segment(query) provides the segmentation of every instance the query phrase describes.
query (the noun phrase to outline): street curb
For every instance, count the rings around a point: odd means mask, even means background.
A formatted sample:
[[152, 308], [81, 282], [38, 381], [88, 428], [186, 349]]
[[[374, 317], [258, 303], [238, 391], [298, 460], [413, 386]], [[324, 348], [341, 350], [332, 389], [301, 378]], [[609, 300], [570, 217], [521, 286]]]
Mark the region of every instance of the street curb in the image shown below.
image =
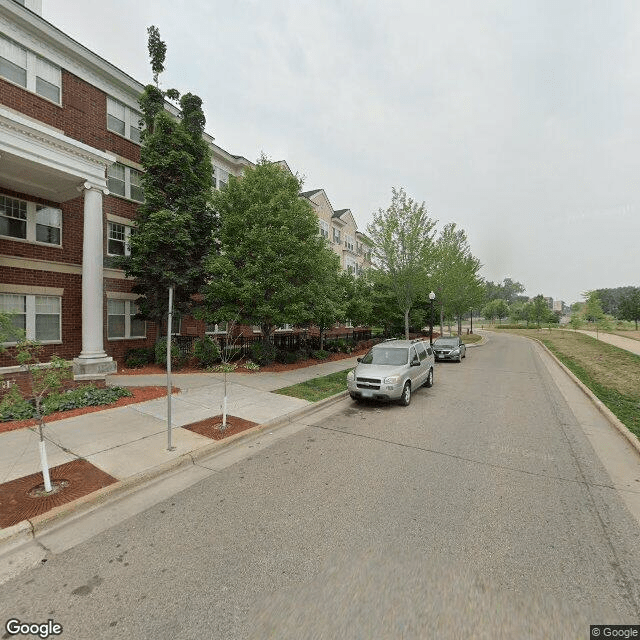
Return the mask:
[[80, 518], [89, 514], [97, 508], [110, 504], [133, 493], [141, 487], [169, 474], [195, 464], [200, 461], [250, 439], [263, 431], [277, 429], [294, 422], [338, 402], [348, 396], [348, 392], [344, 391], [332, 396], [292, 411], [222, 440], [212, 442], [192, 451], [182, 454], [176, 458], [114, 483], [68, 503], [62, 505], [33, 518], [4, 529], [0, 529], [0, 554], [10, 551], [12, 547], [34, 540], [40, 535], [50, 532], [70, 520]]
[[536, 338], [524, 336], [535, 342], [541, 346], [563, 370], [591, 401], [612, 426], [614, 426], [636, 451], [640, 456], [640, 442], [636, 436], [629, 430], [601, 400], [581, 381], [577, 377], [574, 373], [563, 364], [541, 341]]

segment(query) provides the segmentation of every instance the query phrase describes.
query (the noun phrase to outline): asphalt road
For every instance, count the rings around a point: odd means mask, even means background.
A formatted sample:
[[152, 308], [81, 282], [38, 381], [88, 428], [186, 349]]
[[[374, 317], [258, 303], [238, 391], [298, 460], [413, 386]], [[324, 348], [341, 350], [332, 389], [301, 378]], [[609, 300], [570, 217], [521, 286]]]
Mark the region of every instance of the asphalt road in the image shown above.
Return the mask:
[[63, 626], [62, 639], [406, 638], [589, 638], [589, 624], [640, 622], [640, 529], [531, 342], [522, 338], [496, 335], [483, 347], [469, 350], [464, 362], [437, 364], [434, 388], [417, 390], [409, 407], [341, 402], [329, 414], [308, 418], [308, 425], [267, 447], [246, 450], [241, 458], [178, 494], [62, 553], [48, 555], [47, 561], [0, 587], [0, 615], [26, 622], [53, 620]]

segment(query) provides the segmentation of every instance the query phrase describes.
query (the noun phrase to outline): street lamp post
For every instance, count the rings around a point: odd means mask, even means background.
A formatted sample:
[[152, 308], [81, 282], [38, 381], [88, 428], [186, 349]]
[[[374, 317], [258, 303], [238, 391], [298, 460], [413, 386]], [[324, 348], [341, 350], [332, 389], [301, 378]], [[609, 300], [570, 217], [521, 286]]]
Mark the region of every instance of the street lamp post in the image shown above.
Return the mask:
[[430, 306], [430, 346], [434, 345], [433, 344], [433, 303], [435, 298], [435, 294], [432, 290], [429, 294]]

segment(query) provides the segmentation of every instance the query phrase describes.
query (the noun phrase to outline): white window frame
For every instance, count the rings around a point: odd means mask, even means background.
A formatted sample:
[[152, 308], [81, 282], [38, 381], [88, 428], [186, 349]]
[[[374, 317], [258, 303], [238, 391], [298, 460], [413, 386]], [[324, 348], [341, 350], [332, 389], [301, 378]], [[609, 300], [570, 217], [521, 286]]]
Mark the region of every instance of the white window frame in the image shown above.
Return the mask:
[[319, 219], [318, 218], [318, 222], [320, 235], [328, 240], [329, 238], [329, 225], [325, 220]]
[[[2, 34], [0, 34], [0, 56], [17, 67], [25, 70], [26, 74], [25, 85], [17, 82], [3, 75], [1, 76], [4, 80], [29, 91], [48, 101], [58, 105], [62, 105], [62, 73], [60, 67]], [[37, 91], [37, 80], [38, 78], [55, 87], [58, 89], [58, 100], [54, 100], [48, 96]], [[25, 58], [25, 67], [8, 57], [3, 56], [2, 53], [11, 53], [11, 48], [23, 54]], [[40, 61], [41, 69], [38, 68]]]
[[276, 327], [275, 330], [277, 332], [292, 332], [294, 329], [292, 324], [286, 323], [284, 324]]
[[[26, 206], [26, 237], [17, 237], [0, 233], [0, 237], [6, 239], [21, 242], [26, 242], [51, 247], [61, 248], [63, 236], [63, 217], [61, 209], [28, 201], [20, 198], [16, 198], [0, 194], [0, 200], [7, 200], [25, 204]], [[37, 240], [38, 211], [47, 210], [57, 211], [59, 218], [59, 226], [47, 225], [60, 230], [60, 239], [59, 243], [53, 243]], [[0, 216], [4, 217], [4, 213], [0, 213]]]
[[227, 185], [230, 177], [230, 172], [223, 168], [215, 165], [213, 165], [213, 187], [217, 189], [221, 189]]
[[[28, 340], [36, 340], [42, 344], [62, 344], [62, 300], [61, 296], [55, 295], [30, 294], [5, 292], [0, 292], [0, 298], [6, 295], [23, 297], [25, 301], [25, 338]], [[36, 333], [36, 298], [48, 298], [57, 300], [58, 312], [58, 338], [51, 340], [43, 340], [39, 339]], [[8, 346], [16, 345], [17, 341], [10, 341], [2, 344]], [[4, 306], [0, 306], [1, 311]]]
[[[146, 321], [143, 321], [144, 325], [144, 335], [131, 335], [131, 320], [132, 310], [132, 305], [137, 306], [137, 301], [129, 299], [114, 297], [107, 298], [107, 341], [135, 340], [146, 339], [147, 335], [147, 326]], [[111, 314], [109, 308], [110, 302], [119, 302], [124, 303], [124, 319], [125, 323], [124, 332], [124, 336], [109, 336], [109, 316], [115, 316], [121, 314]]]
[[[128, 166], [122, 163], [117, 162], [109, 167], [107, 174], [107, 181], [111, 195], [133, 201], [134, 202], [141, 203], [145, 200], [138, 200], [131, 197], [132, 189], [131, 190], [132, 183], [131, 178], [132, 172], [141, 176], [142, 172], [137, 169]], [[112, 180], [117, 180], [120, 182], [124, 182], [124, 194], [117, 193], [112, 190], [110, 182]], [[112, 176], [111, 172], [116, 169], [124, 169], [124, 181], [119, 177]]]
[[[132, 226], [127, 225], [117, 221], [108, 220], [107, 225], [107, 255], [119, 257], [123, 255], [128, 257], [130, 254], [130, 239], [132, 231]], [[109, 250], [109, 240], [112, 240], [111, 235], [112, 225], [117, 225], [123, 227], [125, 236], [124, 241], [124, 254], [110, 253]], [[113, 238], [113, 240], [119, 242], [120, 239]]]
[[345, 247], [351, 250], [352, 251], [354, 251], [354, 240], [353, 236], [349, 235], [345, 235]]
[[354, 258], [347, 256], [345, 258], [345, 270], [355, 275], [357, 275], [358, 271], [357, 270], [357, 262]]
[[[107, 96], [107, 106], [106, 110], [107, 124], [107, 130], [127, 139], [137, 145], [141, 144], [140, 136], [141, 130], [140, 121], [143, 115], [110, 96]], [[124, 122], [124, 134], [109, 127], [109, 125], [109, 116]], [[132, 129], [136, 130], [140, 133], [137, 141], [132, 136]], [[115, 113], [120, 110], [122, 113]]]
[[332, 226], [332, 238], [334, 243], [340, 244], [341, 240], [341, 231], [335, 227]]

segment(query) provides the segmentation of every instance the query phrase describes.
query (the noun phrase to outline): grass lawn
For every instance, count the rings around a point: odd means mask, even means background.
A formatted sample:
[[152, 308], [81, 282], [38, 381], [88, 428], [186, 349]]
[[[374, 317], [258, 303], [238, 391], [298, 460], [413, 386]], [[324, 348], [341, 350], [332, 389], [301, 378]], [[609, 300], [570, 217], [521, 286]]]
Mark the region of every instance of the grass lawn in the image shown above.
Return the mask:
[[640, 356], [582, 334], [567, 330], [507, 330], [511, 333], [536, 338], [544, 344], [624, 423], [631, 432], [640, 438]]
[[334, 395], [347, 389], [347, 383], [346, 379], [349, 369], [320, 377], [314, 378], [298, 384], [276, 390], [273, 392], [306, 400], [311, 402], [315, 402]]
[[465, 334], [461, 336], [463, 343], [468, 344], [479, 342], [481, 340], [481, 336], [480, 336], [476, 334]]

